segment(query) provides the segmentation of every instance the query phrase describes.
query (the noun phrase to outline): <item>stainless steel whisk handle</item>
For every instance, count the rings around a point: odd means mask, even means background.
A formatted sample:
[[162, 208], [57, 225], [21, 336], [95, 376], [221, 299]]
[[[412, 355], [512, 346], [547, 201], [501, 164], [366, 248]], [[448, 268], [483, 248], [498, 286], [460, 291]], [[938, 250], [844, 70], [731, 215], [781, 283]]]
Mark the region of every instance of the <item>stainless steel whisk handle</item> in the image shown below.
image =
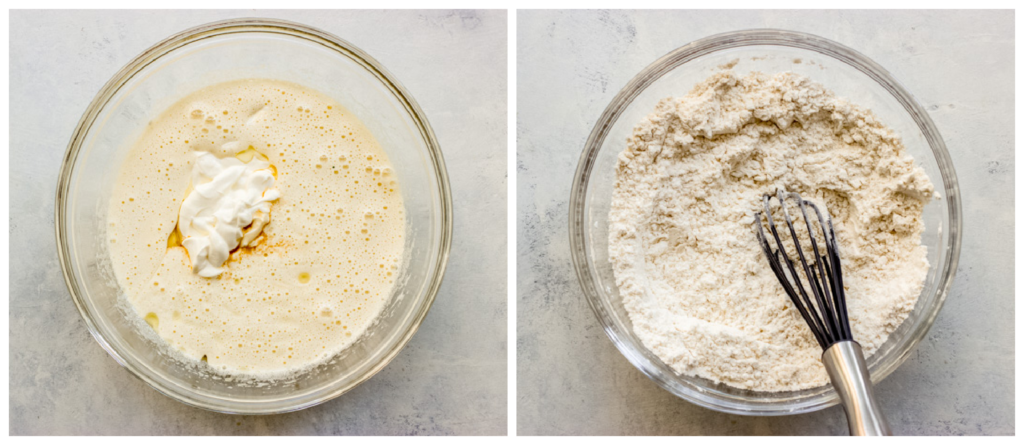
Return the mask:
[[853, 341], [841, 341], [832, 345], [823, 353], [822, 360], [834, 387], [846, 411], [851, 436], [884, 436], [893, 435], [875, 399], [873, 388], [860, 345]]

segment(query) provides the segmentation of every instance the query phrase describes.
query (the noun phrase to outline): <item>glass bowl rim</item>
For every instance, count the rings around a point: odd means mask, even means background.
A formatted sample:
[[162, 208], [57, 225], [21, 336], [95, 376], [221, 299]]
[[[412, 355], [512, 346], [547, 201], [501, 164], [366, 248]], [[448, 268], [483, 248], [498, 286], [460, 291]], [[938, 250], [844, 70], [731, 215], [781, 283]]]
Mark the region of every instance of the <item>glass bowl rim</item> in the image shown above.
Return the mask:
[[608, 133], [620, 115], [647, 87], [669, 72], [697, 58], [723, 50], [751, 46], [780, 46], [813, 51], [845, 63], [871, 78], [892, 95], [912, 117], [928, 143], [942, 176], [950, 223], [943, 270], [939, 271], [934, 304], [923, 311], [919, 329], [908, 333], [909, 341], [889, 367], [879, 369], [871, 376], [874, 383], [881, 381], [905, 361], [930, 329], [949, 292], [959, 260], [962, 228], [960, 195], [956, 174], [943, 139], [927, 113], [910, 92], [885, 69], [864, 55], [839, 43], [812, 34], [778, 29], [750, 29], [722, 33], [696, 40], [673, 50], [645, 67], [620, 90], [598, 118], [584, 146], [573, 180], [569, 206], [569, 239], [573, 264], [584, 295], [607, 335], [622, 355], [635, 367], [665, 390], [696, 405], [730, 414], [767, 416], [796, 414], [817, 411], [837, 404], [838, 400], [833, 389], [797, 401], [777, 404], [750, 404], [726, 400], [699, 390], [701, 386], [687, 381], [677, 393], [655, 369], [647, 367], [645, 358], [637, 357], [623, 339], [610, 315], [605, 313], [601, 292], [595, 284], [598, 280], [592, 273], [586, 237], [586, 196], [595, 160]]
[[[91, 335], [116, 362], [159, 393], [190, 406], [228, 414], [270, 414], [291, 412], [322, 404], [347, 392], [369, 379], [390, 363], [416, 333], [430, 309], [440, 288], [450, 255], [453, 226], [453, 214], [450, 184], [442, 152], [433, 131], [420, 106], [402, 84], [376, 60], [351, 43], [325, 31], [291, 21], [265, 18], [236, 18], [207, 23], [181, 31], [153, 45], [135, 57], [110, 78], [92, 100], [76, 126], [62, 162], [55, 198], [55, 230], [59, 261], [67, 288]], [[107, 341], [97, 327], [79, 288], [78, 278], [73, 269], [70, 247], [66, 230], [71, 181], [83, 143], [100, 113], [125, 84], [152, 63], [184, 46], [218, 36], [244, 33], [285, 35], [321, 45], [355, 62], [372, 74], [402, 105], [414, 122], [427, 149], [434, 179], [437, 183], [440, 204], [439, 225], [440, 232], [434, 274], [430, 277], [418, 309], [403, 335], [380, 360], [349, 384], [335, 387], [323, 386], [300, 404], [283, 397], [272, 401], [240, 402], [229, 400], [191, 397], [191, 392], [150, 377], [138, 369]]]

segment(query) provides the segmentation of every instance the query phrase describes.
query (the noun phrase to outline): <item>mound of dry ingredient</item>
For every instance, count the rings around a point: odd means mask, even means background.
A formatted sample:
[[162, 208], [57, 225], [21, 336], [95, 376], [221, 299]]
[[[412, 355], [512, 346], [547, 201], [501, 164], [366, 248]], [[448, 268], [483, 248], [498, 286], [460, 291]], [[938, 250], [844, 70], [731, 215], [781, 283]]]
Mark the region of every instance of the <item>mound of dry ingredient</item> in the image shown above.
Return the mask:
[[869, 357], [913, 310], [929, 266], [921, 243], [923, 206], [937, 195], [927, 175], [907, 153], [899, 138], [867, 109], [858, 107], [805, 77], [792, 73], [739, 75], [729, 70], [707, 78], [683, 98], [665, 98], [635, 129], [619, 159], [610, 215], [609, 251], [621, 297], [642, 343], [679, 373], [701, 377], [741, 388], [763, 391], [802, 390], [829, 382], [820, 358], [822, 351], [768, 266], [752, 231], [753, 213], [761, 209], [761, 195], [781, 187], [826, 206], [833, 217], [840, 245], [852, 333]]

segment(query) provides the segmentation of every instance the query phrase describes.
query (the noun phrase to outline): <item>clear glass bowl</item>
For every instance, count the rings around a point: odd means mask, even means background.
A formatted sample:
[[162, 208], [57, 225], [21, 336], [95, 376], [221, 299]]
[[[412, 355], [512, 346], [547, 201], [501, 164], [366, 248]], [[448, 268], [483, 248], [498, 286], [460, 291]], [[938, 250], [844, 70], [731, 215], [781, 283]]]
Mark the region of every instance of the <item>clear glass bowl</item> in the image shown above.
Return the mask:
[[[68, 288], [93, 336], [118, 363], [161, 393], [189, 405], [226, 413], [255, 414], [294, 411], [322, 403], [346, 392], [381, 370], [414, 335], [436, 296], [447, 263], [452, 233], [452, 205], [447, 175], [440, 149], [423, 112], [405, 89], [379, 63], [349, 43], [322, 31], [291, 22], [261, 19], [240, 19], [213, 23], [190, 29], [160, 42], [131, 61], [101, 89], [81, 119], [68, 148], [61, 171], [56, 198], [56, 226], [59, 255]], [[155, 336], [137, 328], [121, 305], [104, 242], [105, 218], [109, 197], [122, 161], [149, 121], [185, 95], [209, 85], [242, 78], [272, 78], [304, 85], [333, 97], [361, 119], [387, 152], [402, 186], [407, 216], [406, 264], [401, 271], [396, 289], [378, 322], [355, 343], [329, 362], [289, 381], [263, 382], [263, 386], [242, 385], [182, 364], [170, 354], [164, 353]]]
[[858, 104], [869, 108], [901, 136], [908, 151], [929, 175], [943, 198], [929, 203], [924, 210], [925, 231], [922, 241], [928, 248], [929, 269], [922, 293], [910, 316], [867, 362], [874, 382], [884, 379], [902, 363], [930, 328], [949, 290], [960, 252], [961, 212], [957, 178], [941, 136], [921, 105], [887, 71], [858, 52], [818, 36], [779, 30], [748, 30], [715, 35], [680, 47], [646, 67], [625, 86], [603, 112], [587, 140], [575, 175], [570, 202], [570, 240], [575, 267], [586, 297], [612, 342], [635, 367], [668, 391], [695, 404], [723, 412], [748, 415], [785, 415], [819, 410], [838, 403], [831, 385], [801, 391], [765, 392], [743, 390], [701, 378], [679, 375], [645, 348], [633, 332], [631, 321], [621, 301], [608, 257], [608, 217], [617, 158], [633, 128], [664, 97], [685, 95], [697, 84], [724, 65], [737, 62], [733, 69], [742, 75], [753, 70], [768, 73], [791, 71], [804, 75]]

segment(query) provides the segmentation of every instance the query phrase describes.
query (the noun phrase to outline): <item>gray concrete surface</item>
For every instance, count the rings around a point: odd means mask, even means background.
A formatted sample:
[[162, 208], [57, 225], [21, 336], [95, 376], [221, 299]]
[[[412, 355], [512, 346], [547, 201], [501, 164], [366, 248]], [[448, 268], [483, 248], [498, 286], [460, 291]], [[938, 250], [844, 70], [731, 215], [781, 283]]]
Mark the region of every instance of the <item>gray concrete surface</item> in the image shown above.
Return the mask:
[[571, 263], [567, 233], [568, 196], [577, 161], [585, 141], [602, 110], [629, 79], [655, 59], [692, 40], [730, 30], [770, 27], [808, 32], [832, 39], [858, 50], [890, 70], [925, 105], [946, 140], [960, 180], [964, 215], [962, 256], [953, 289], [932, 330], [906, 363], [876, 388], [894, 430], [901, 434], [1014, 434], [1014, 202], [1013, 197], [1014, 165], [1014, 21], [1012, 12], [706, 11], [585, 12], [519, 11], [517, 17], [517, 107], [518, 131], [517, 190], [518, 434], [846, 434], [845, 419], [839, 406], [809, 415], [769, 418], [727, 415], [704, 409], [672, 396], [633, 368], [610, 343], [583, 297]]
[[[205, 434], [505, 434], [507, 426], [507, 237], [505, 221], [507, 217], [507, 24], [505, 11], [468, 12], [424, 11], [99, 11], [12, 11], [10, 15], [10, 174], [10, 434]], [[189, 408], [159, 394], [118, 366], [91, 338], [64, 285], [55, 249], [53, 207], [58, 170], [67, 144], [81, 114], [101, 86], [136, 54], [171, 34], [209, 21], [246, 16], [272, 17], [301, 22], [339, 35], [373, 55], [399, 79], [424, 108], [445, 154], [455, 205], [455, 235], [449, 269], [437, 300], [418, 333], [391, 364], [357, 389], [323, 405], [291, 414], [271, 416], [230, 416]]]

